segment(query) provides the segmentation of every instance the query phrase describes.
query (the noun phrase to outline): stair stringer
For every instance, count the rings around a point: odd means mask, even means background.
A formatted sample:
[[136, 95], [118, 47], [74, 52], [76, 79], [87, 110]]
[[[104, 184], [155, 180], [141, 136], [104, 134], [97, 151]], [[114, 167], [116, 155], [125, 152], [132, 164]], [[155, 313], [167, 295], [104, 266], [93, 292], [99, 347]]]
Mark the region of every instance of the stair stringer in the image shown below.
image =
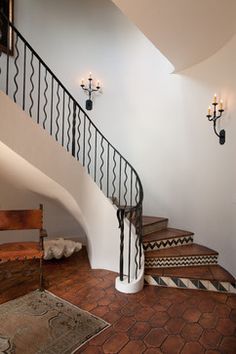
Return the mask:
[[[84, 167], [74, 158], [58, 143], [39, 126], [33, 122], [31, 118], [5, 94], [0, 91], [0, 153], [1, 173], [7, 173], [9, 177], [17, 183], [23, 184], [30, 190], [57, 200], [62, 203], [67, 210], [75, 217], [85, 230], [87, 241], [87, 246], [90, 263], [92, 268], [97, 268], [106, 269], [118, 272], [119, 260], [120, 237], [116, 215], [114, 207], [109, 199], [105, 197], [89, 175]], [[125, 223], [125, 232], [128, 233], [128, 225]], [[138, 288], [138, 291], [142, 288], [141, 284]]]

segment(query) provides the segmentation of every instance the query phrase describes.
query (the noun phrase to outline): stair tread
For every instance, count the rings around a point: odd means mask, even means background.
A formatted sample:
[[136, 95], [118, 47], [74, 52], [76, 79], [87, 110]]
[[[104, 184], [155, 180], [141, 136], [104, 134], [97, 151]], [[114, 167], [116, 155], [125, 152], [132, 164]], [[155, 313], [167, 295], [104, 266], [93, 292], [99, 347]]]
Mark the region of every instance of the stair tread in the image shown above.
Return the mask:
[[144, 243], [152, 241], [159, 241], [172, 238], [176, 238], [181, 237], [193, 235], [193, 233], [188, 231], [172, 228], [168, 228], [163, 230], [162, 230], [151, 233], [143, 236], [143, 241]]
[[154, 251], [149, 251], [145, 252], [145, 258], [153, 258], [172, 257], [191, 256], [212, 255], [218, 255], [218, 252], [207, 247], [197, 244], [193, 243], [193, 244], [168, 248]]
[[210, 265], [208, 266], [193, 266], [181, 267], [159, 268], [145, 268], [145, 275], [159, 276], [176, 277], [195, 279], [208, 280], [214, 281], [214, 280], [233, 283], [235, 282], [235, 278], [227, 271], [219, 265]]
[[162, 217], [147, 216], [143, 216], [142, 219], [143, 226], [149, 225], [165, 221], [168, 221], [168, 218]]

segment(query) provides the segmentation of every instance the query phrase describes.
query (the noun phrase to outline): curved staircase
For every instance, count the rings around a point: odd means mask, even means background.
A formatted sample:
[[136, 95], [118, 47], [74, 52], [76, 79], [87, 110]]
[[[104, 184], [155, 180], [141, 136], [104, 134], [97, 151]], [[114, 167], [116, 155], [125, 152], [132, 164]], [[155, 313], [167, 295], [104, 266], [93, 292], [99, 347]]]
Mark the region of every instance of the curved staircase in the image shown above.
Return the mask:
[[206, 247], [193, 242], [193, 233], [191, 232], [168, 227], [168, 218], [158, 217], [143, 216], [143, 246], [145, 254], [145, 282], [150, 285], [174, 287], [185, 289], [198, 289], [212, 291], [236, 293], [236, 285], [235, 278], [228, 272], [218, 264], [218, 252]]

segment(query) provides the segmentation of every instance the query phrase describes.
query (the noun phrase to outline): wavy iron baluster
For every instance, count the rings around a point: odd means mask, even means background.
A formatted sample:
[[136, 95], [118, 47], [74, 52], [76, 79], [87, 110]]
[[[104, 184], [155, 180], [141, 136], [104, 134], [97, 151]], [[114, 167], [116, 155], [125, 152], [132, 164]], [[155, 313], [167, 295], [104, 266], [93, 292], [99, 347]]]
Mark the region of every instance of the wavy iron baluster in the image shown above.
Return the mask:
[[107, 148], [107, 196], [109, 199], [109, 191], [110, 175], [110, 145], [108, 141], [107, 145], [108, 143]]
[[91, 148], [92, 150], [91, 143], [91, 136], [92, 138], [91, 129], [91, 121], [89, 121], [88, 131], [89, 133], [88, 142], [88, 146], [89, 146], [87, 155], [88, 157], [88, 164], [87, 168], [88, 170], [88, 174], [90, 174], [91, 157]]
[[113, 156], [113, 161], [114, 163], [112, 171], [113, 173], [112, 188], [113, 186], [112, 198], [114, 201], [116, 191], [115, 184], [116, 178], [116, 174], [115, 172], [117, 164], [116, 162], [115, 155], [116, 157], [116, 152], [114, 149]]
[[43, 127], [45, 130], [45, 125], [48, 117], [47, 114], [46, 108], [48, 103], [47, 95], [47, 91], [49, 86], [47, 80], [47, 68], [45, 71], [44, 81], [45, 83], [46, 88], [45, 86], [44, 95], [45, 103], [43, 107], [44, 117], [45, 117], [43, 121]]
[[81, 111], [79, 107], [78, 114], [78, 120], [79, 122], [77, 128], [78, 134], [77, 143], [78, 147], [77, 154], [77, 160], [79, 160], [79, 155], [81, 147], [80, 144], [81, 131], [80, 130], [81, 123], [81, 119], [80, 115]]
[[101, 191], [102, 189], [102, 182], [104, 175], [103, 169], [104, 163], [103, 155], [105, 150], [103, 145], [103, 141], [104, 139], [102, 135], [101, 142], [101, 146], [102, 150], [100, 156], [102, 162], [100, 166], [100, 170], [101, 174], [99, 182], [100, 186]]
[[117, 216], [119, 224], [120, 232], [120, 280], [123, 281], [124, 279], [124, 262], [123, 258], [124, 250], [124, 220], [125, 214], [124, 209], [118, 209], [117, 212]]
[[31, 89], [29, 94], [31, 103], [29, 110], [29, 113], [32, 118], [32, 111], [33, 105], [34, 103], [32, 93], [33, 95], [34, 88], [33, 77], [35, 72], [33, 64], [33, 58], [34, 56], [32, 52], [31, 56], [31, 60], [30, 63], [32, 71], [31, 72], [30, 81], [31, 85]]
[[84, 112], [83, 132], [83, 166], [85, 166], [86, 154], [86, 121], [87, 117], [85, 113]]
[[70, 119], [71, 112], [70, 103], [71, 99], [69, 96], [68, 103], [68, 115], [67, 120], [68, 124], [67, 135], [68, 140], [67, 141], [67, 151], [69, 151], [70, 141], [71, 140], [70, 137], [70, 130], [71, 126]]
[[41, 89], [41, 64], [39, 60], [38, 73], [38, 100], [37, 115], [37, 122], [39, 125], [40, 115], [40, 103], [41, 93], [40, 95]]
[[135, 200], [136, 204], [138, 204], [139, 191], [138, 186], [138, 180], [136, 177], [135, 186], [136, 191]]
[[14, 63], [16, 70], [16, 72], [14, 78], [15, 90], [13, 96], [14, 101], [16, 104], [17, 100], [16, 97], [18, 90], [19, 87], [17, 82], [17, 78], [19, 74], [19, 69], [18, 62], [19, 54], [18, 43], [18, 39], [19, 39], [17, 34], [16, 33], [16, 38], [15, 45], [16, 53], [17, 53], [15, 58]]
[[56, 94], [57, 94], [57, 99], [56, 110], [57, 114], [55, 122], [56, 122], [56, 129], [55, 138], [57, 142], [58, 140], [58, 135], [60, 127], [59, 128], [59, 123], [58, 123], [60, 115], [59, 107], [60, 101], [59, 90], [60, 86], [59, 88], [59, 84], [58, 82]]
[[22, 92], [23, 90], [22, 99], [22, 109], [25, 110], [25, 102], [26, 86], [26, 45], [24, 42], [24, 46], [23, 63], [23, 83]]
[[63, 105], [62, 110], [62, 145], [64, 148], [64, 134], [65, 118], [65, 92], [63, 89], [63, 102], [62, 107]]
[[95, 143], [94, 156], [94, 180], [96, 183], [97, 179], [97, 135], [98, 133], [96, 127], [95, 130], [95, 140], [94, 145]]
[[128, 177], [127, 172], [127, 162], [125, 163], [124, 174], [125, 174], [124, 187], [125, 191], [124, 196], [125, 208], [127, 205], [127, 197], [126, 199], [128, 191], [127, 186]]
[[137, 279], [138, 273], [139, 261], [138, 263], [139, 259], [139, 238], [137, 234], [136, 236], [135, 243], [135, 247], [136, 251], [134, 260], [135, 264], [135, 279]]

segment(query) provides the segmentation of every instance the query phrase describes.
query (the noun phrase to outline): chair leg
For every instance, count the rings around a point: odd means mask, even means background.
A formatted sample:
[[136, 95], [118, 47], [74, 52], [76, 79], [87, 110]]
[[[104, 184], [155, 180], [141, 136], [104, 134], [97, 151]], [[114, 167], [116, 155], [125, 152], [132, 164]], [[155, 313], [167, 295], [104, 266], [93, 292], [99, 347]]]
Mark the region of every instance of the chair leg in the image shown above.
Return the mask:
[[44, 259], [40, 258], [40, 291], [43, 291], [44, 290], [44, 286], [43, 271], [43, 260]]

